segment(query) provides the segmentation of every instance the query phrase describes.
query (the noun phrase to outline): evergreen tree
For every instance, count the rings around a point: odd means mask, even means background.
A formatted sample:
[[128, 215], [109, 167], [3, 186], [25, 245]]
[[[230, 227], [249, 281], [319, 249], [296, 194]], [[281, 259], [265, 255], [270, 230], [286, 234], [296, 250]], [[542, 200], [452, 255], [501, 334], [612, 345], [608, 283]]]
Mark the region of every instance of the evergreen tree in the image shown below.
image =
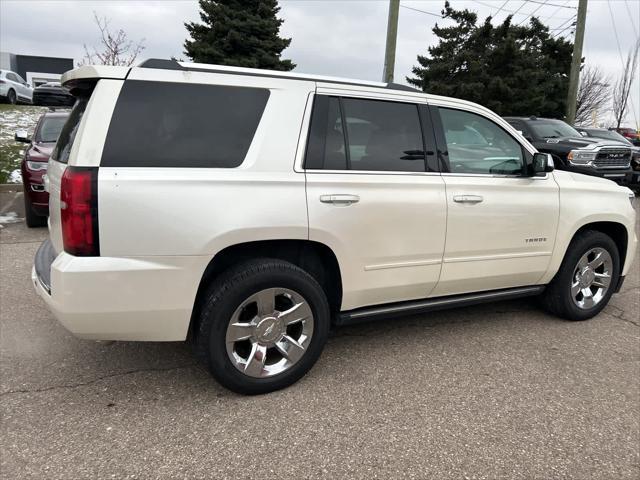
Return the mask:
[[201, 23], [192, 22], [184, 24], [192, 38], [185, 41], [185, 52], [194, 62], [286, 71], [292, 70], [295, 66], [289, 59], [281, 59], [281, 52], [290, 45], [291, 40], [279, 37], [279, 30], [283, 20], [276, 17], [280, 9], [277, 0], [199, 0]]
[[407, 78], [408, 82], [431, 94], [456, 97], [479, 103], [502, 115], [532, 115], [563, 118], [565, 113], [573, 44], [560, 37], [555, 39], [550, 36], [548, 28], [535, 17], [530, 20], [529, 25], [513, 26], [511, 15], [499, 26], [493, 26], [489, 16], [481, 25], [477, 24], [477, 14], [466, 9], [461, 11], [451, 9], [448, 0], [442, 13], [444, 18], [454, 20], [455, 24], [447, 27], [435, 26], [432, 31], [439, 39], [439, 44], [428, 48], [428, 56], [418, 56], [418, 65], [412, 69], [415, 78]]

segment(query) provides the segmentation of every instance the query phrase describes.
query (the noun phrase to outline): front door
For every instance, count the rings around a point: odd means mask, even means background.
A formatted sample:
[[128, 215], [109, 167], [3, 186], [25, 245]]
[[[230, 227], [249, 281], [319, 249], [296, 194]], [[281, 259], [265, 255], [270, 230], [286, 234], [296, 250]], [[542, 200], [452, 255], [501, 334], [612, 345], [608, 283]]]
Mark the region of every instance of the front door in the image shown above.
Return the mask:
[[527, 156], [531, 154], [496, 120], [482, 114], [451, 108], [440, 107], [432, 111], [439, 116], [442, 127], [438, 136], [439, 143], [445, 143], [444, 159], [449, 171], [443, 173], [446, 189], [448, 212], [446, 245], [440, 282], [432, 295], [439, 296], [536, 284], [546, 271], [553, 251], [559, 213], [559, 189], [552, 175], [529, 177], [523, 176]]

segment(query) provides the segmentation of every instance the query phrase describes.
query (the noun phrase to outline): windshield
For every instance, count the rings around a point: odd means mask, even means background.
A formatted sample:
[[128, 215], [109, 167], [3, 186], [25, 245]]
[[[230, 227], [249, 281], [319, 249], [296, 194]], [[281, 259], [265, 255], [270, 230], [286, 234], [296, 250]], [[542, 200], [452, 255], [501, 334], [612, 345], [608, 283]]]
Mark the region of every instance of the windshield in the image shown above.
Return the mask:
[[533, 120], [529, 124], [537, 136], [543, 138], [551, 138], [574, 137], [580, 138], [582, 136], [575, 129], [564, 122], [559, 120]]
[[585, 130], [589, 136], [599, 138], [612, 140], [623, 143], [628, 144], [632, 144], [627, 139], [618, 133], [614, 131], [602, 130]]
[[53, 143], [56, 142], [67, 118], [66, 116], [56, 116], [54, 117], [44, 117], [36, 134], [35, 142]]

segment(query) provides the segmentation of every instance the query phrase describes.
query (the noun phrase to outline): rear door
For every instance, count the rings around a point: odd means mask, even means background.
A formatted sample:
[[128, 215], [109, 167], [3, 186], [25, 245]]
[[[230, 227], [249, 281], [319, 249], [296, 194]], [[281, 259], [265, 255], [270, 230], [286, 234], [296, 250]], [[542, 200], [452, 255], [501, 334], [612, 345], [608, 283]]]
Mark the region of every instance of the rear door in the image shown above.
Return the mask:
[[442, 174], [446, 187], [448, 214], [446, 244], [441, 279], [433, 295], [448, 295], [537, 284], [547, 269], [553, 250], [559, 215], [559, 189], [553, 177], [547, 174], [531, 177], [523, 175], [532, 154], [519, 140], [520, 135], [512, 131], [504, 121], [484, 109], [444, 104], [431, 110], [436, 126], [438, 145], [441, 150], [446, 170]]
[[428, 297], [438, 281], [444, 246], [446, 222], [446, 202], [443, 181], [437, 169], [433, 133], [423, 97], [376, 96], [371, 92], [337, 91], [320, 91], [314, 101], [304, 166], [306, 174], [310, 240], [322, 243], [330, 247], [338, 258], [343, 284], [343, 311], [364, 306]]

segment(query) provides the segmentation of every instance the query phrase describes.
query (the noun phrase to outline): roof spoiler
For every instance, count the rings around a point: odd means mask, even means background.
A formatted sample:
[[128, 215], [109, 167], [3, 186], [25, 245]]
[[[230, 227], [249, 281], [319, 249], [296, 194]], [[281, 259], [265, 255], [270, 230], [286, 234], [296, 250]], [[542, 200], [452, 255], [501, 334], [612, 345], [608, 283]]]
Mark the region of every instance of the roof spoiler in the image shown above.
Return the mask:
[[73, 84], [81, 82], [85, 80], [96, 80], [104, 78], [111, 79], [125, 79], [131, 67], [116, 66], [88, 65], [86, 66], [82, 66], [66, 72], [61, 76], [61, 84], [68, 88], [73, 88]]

